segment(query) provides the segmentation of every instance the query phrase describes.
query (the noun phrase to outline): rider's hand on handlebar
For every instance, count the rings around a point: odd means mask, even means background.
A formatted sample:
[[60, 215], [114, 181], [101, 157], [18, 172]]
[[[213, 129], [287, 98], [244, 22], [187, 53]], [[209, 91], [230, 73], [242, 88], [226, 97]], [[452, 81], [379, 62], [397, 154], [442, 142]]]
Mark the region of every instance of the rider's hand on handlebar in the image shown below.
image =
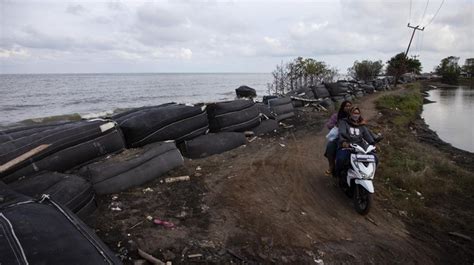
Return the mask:
[[343, 142], [342, 145], [343, 148], [349, 148], [350, 146], [348, 142]]

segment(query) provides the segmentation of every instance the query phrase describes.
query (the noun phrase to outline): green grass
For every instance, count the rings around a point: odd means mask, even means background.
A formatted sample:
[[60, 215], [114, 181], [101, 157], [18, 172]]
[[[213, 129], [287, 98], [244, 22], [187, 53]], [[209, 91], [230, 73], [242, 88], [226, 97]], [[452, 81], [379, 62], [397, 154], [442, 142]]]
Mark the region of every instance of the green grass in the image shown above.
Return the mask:
[[423, 98], [420, 91], [421, 85], [417, 83], [407, 85], [406, 91], [401, 95], [394, 95], [384, 96], [379, 99], [376, 103], [377, 108], [390, 117], [393, 124], [397, 126], [406, 126], [418, 116], [422, 109], [423, 102]]
[[383, 113], [381, 124], [384, 129], [383, 133], [385, 137], [384, 141], [379, 144], [380, 148], [379, 154], [381, 162], [378, 171], [379, 193], [381, 197], [386, 197], [396, 209], [406, 211], [413, 220], [428, 224], [435, 229], [444, 231], [456, 227], [461, 230], [466, 229], [474, 230], [474, 215], [471, 210], [474, 203], [474, 173], [460, 167], [453, 162], [448, 155], [427, 144], [419, 142], [409, 125], [418, 118], [422, 108], [422, 98], [419, 84], [415, 83], [409, 86], [398, 95], [382, 96], [376, 103], [377, 108]]

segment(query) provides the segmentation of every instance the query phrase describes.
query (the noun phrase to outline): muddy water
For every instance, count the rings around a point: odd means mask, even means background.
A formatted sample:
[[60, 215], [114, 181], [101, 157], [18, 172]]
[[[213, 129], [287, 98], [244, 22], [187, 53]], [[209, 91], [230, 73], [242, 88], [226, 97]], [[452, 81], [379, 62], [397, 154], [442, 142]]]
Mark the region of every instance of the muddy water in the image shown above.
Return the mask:
[[427, 99], [437, 102], [430, 104], [424, 105], [422, 115], [426, 122], [432, 130], [436, 131], [440, 138], [458, 148], [472, 152], [474, 152], [474, 90], [461, 86], [456, 89], [438, 89], [429, 91], [429, 96]]

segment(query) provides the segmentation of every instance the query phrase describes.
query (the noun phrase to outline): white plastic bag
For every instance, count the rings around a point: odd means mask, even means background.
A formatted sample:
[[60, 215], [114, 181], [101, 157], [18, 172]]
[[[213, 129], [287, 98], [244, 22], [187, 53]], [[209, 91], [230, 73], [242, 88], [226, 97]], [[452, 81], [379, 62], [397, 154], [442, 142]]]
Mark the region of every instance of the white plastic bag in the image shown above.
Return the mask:
[[326, 136], [326, 139], [329, 141], [333, 141], [337, 139], [339, 135], [339, 132], [338, 127], [334, 126], [329, 132]]

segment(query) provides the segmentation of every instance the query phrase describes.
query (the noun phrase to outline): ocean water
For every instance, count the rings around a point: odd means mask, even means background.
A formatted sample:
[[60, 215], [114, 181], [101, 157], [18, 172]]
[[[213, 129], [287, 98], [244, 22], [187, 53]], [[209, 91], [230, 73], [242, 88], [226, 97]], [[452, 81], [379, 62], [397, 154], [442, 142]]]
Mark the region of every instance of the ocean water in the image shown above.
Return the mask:
[[438, 136], [443, 140], [458, 148], [473, 152], [474, 152], [474, 126], [472, 120], [472, 116], [474, 113], [474, 89], [470, 89], [467, 87], [460, 86], [455, 89], [440, 89], [430, 90], [428, 99], [436, 102], [434, 103], [424, 105], [422, 115], [426, 122], [432, 130], [437, 132]]
[[5, 74], [0, 74], [0, 113], [0, 126], [4, 127], [24, 120], [62, 115], [78, 114], [86, 118], [96, 116], [100, 114], [110, 114], [119, 109], [156, 105], [169, 102], [186, 103], [212, 102], [230, 100], [235, 99], [235, 89], [243, 84], [256, 89], [259, 98], [266, 94], [267, 86], [272, 80], [271, 74], [151, 74], [17, 74], [13, 75]]

